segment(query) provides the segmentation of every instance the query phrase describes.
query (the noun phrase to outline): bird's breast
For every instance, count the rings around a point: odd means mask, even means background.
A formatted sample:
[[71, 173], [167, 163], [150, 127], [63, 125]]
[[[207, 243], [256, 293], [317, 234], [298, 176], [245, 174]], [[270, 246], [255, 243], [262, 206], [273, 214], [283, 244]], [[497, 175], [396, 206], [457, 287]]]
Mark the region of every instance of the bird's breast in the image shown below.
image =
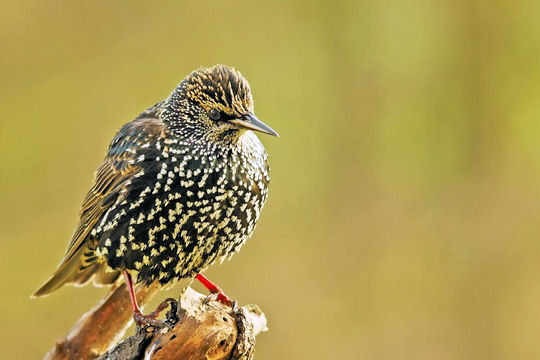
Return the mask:
[[269, 179], [265, 153], [235, 149], [225, 151], [215, 148], [199, 149], [187, 146], [169, 146], [161, 145], [159, 151], [138, 156], [141, 171], [132, 179], [127, 196], [108, 215], [110, 225], [107, 230], [101, 232], [98, 249], [106, 255], [109, 267], [123, 267], [139, 271], [139, 276], [148, 281], [158, 278], [163, 282], [176, 278], [192, 276], [217, 259], [221, 260], [235, 253], [253, 231], [267, 195], [267, 187]]

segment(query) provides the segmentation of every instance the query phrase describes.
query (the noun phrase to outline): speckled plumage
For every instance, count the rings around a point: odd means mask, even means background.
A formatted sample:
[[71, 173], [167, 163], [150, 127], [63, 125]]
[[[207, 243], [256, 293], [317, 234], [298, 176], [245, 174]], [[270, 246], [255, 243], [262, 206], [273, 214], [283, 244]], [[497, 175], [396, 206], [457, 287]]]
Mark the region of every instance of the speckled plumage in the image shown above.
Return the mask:
[[[193, 277], [215, 262], [230, 258], [242, 246], [252, 233], [267, 196], [269, 177], [266, 151], [256, 135], [245, 128], [258, 129], [246, 121], [236, 120], [253, 118], [253, 103], [248, 82], [236, 71], [224, 66], [197, 70], [184, 79], [167, 99], [158, 103], [121, 128], [112, 141], [105, 159], [97, 171], [94, 183], [81, 208], [80, 223], [68, 248], [67, 254], [52, 279], [35, 294], [44, 295], [67, 283], [84, 283], [93, 276], [96, 283], [108, 284], [114, 282], [122, 269], [137, 273], [137, 281], [148, 284], [157, 279], [164, 285], [179, 279]], [[276, 134], [270, 129], [265, 127], [265, 132]]]

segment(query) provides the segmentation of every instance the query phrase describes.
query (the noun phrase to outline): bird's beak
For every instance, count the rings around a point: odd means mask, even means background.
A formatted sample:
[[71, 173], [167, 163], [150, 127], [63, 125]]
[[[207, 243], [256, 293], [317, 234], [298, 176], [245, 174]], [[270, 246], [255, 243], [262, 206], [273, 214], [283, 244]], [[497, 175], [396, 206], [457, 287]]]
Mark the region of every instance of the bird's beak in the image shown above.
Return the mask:
[[246, 129], [257, 131], [267, 134], [279, 137], [278, 133], [258, 119], [255, 115], [251, 114], [247, 114], [241, 118], [229, 120], [229, 122]]

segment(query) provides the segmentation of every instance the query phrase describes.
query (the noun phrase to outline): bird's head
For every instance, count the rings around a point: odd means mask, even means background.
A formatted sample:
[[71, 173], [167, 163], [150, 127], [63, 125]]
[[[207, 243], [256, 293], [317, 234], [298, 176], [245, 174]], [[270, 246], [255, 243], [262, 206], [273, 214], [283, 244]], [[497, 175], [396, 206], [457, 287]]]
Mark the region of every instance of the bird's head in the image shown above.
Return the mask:
[[[194, 71], [183, 80], [166, 102], [170, 111], [168, 117], [173, 126], [177, 123], [180, 127], [194, 125], [194, 129], [198, 129], [215, 138], [236, 137], [245, 130], [253, 130], [272, 135], [279, 136], [276, 132], [257, 118], [254, 114], [254, 107], [250, 87], [246, 79], [235, 69], [222, 65], [218, 65], [208, 68], [202, 68]], [[170, 116], [171, 113], [176, 115]]]

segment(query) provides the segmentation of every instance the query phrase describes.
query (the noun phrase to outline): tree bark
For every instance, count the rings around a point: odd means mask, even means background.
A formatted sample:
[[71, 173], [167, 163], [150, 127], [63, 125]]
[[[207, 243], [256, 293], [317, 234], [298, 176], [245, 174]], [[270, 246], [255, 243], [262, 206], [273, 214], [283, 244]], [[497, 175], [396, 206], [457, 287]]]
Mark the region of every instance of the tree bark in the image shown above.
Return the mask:
[[[56, 346], [45, 356], [45, 360], [89, 359], [112, 360], [151, 359], [155, 360], [174, 359], [199, 360], [219, 360], [223, 359], [240, 360], [253, 359], [255, 336], [266, 329], [266, 318], [257, 305], [247, 305], [233, 310], [196, 292], [188, 287], [182, 295], [175, 313], [169, 311], [167, 317], [179, 319], [172, 327], [148, 327], [143, 329], [137, 328], [136, 334], [114, 345], [123, 335], [130, 322], [132, 314], [127, 291], [123, 284], [109, 294], [105, 300], [81, 318], [65, 338], [57, 342]], [[156, 293], [160, 286], [153, 285], [136, 289], [138, 300], [143, 304]]]
[[[106, 350], [122, 337], [132, 318], [131, 306], [128, 292], [124, 283], [110, 292], [108, 296], [104, 299], [94, 308], [82, 316], [70, 331], [65, 337], [57, 341], [55, 347], [45, 355], [44, 360], [64, 360], [87, 359], [94, 359]], [[140, 304], [145, 304], [159, 289], [158, 284], [153, 284], [148, 287], [137, 287], [136, 291], [138, 300]]]

